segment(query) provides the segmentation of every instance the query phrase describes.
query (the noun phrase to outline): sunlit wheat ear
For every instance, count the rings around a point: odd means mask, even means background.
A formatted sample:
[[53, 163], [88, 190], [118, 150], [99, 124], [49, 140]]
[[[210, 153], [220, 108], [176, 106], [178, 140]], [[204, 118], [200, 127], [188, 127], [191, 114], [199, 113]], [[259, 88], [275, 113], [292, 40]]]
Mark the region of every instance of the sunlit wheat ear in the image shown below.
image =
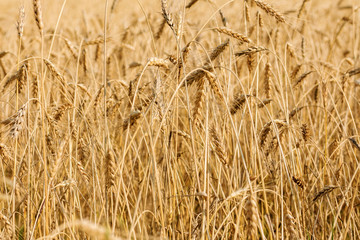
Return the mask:
[[210, 129], [211, 142], [212, 142], [214, 149], [215, 154], [216, 154], [222, 163], [226, 165], [228, 163], [228, 159], [227, 154], [225, 150], [225, 146], [221, 140], [215, 128], [215, 126], [212, 126]]
[[9, 147], [2, 143], [0, 143], [0, 159], [3, 159], [1, 160], [5, 162], [6, 165], [12, 158], [11, 156], [12, 154], [12, 152], [11, 152]]
[[148, 62], [148, 66], [153, 66], [165, 68], [167, 69], [168, 67], [167, 62], [164, 60], [159, 58], [153, 57], [149, 59]]
[[87, 184], [89, 184], [89, 180], [90, 180], [88, 175], [84, 167], [80, 161], [75, 160], [76, 162], [77, 167], [81, 175], [86, 183]]
[[55, 66], [53, 63], [46, 59], [43, 59], [44, 62], [47, 67], [53, 76], [57, 78], [64, 87], [66, 84], [65, 80], [63, 76]]
[[271, 16], [272, 16], [279, 22], [285, 22], [285, 20], [284, 16], [273, 8], [272, 6], [265, 2], [260, 0], [253, 0], [259, 8], [263, 9], [265, 12]]
[[10, 124], [10, 137], [14, 139], [18, 137], [21, 131], [23, 130], [24, 126], [26, 112], [27, 108], [27, 104], [24, 104], [18, 111], [12, 122]]
[[94, 107], [98, 106], [100, 102], [100, 101], [102, 98], [104, 91], [104, 86], [101, 86], [97, 92], [94, 98]]
[[56, 152], [55, 160], [54, 163], [51, 168], [51, 175], [52, 181], [54, 181], [56, 173], [60, 168], [61, 163], [62, 165], [62, 160], [64, 153], [65, 149], [66, 141], [62, 141]]
[[46, 134], [45, 139], [46, 137], [46, 143], [47, 147], [51, 154], [51, 156], [56, 156], [56, 153], [54, 144], [54, 140], [50, 134]]
[[17, 27], [18, 35], [19, 38], [22, 38], [23, 34], [24, 27], [25, 15], [25, 10], [24, 6], [21, 6], [19, 10], [19, 18], [17, 22], [17, 26], [15, 27]]
[[[83, 43], [83, 47], [87, 46], [96, 45], [103, 44], [105, 42], [105, 38], [104, 40], [103, 36], [99, 36], [101, 37], [98, 37], [94, 39], [89, 40], [85, 40]], [[106, 37], [106, 42], [110, 41], [113, 39], [109, 37], [107, 39]]]
[[214, 74], [207, 72], [206, 75], [206, 79], [207, 79], [212, 90], [221, 102], [223, 100], [220, 90], [219, 86], [218, 85]]
[[40, 0], [33, 0], [33, 7], [35, 19], [37, 26], [40, 32], [41, 35], [43, 31], [43, 23], [42, 16], [41, 5]]
[[285, 223], [287, 234], [290, 240], [291, 239], [298, 239], [295, 225], [295, 220], [293, 216], [292, 216], [290, 211], [289, 210], [285, 217]]
[[[3, 225], [2, 229], [5, 231], [5, 236], [10, 238], [4, 238], [7, 239], [12, 239], [12, 238], [8, 236], [13, 236], [13, 229], [12, 225], [10, 221], [4, 214], [0, 212], [0, 223], [3, 223], [0, 226]], [[1, 234], [0, 236], [1, 238]]]
[[271, 64], [269, 62], [265, 65], [265, 71], [264, 88], [266, 97], [269, 98], [271, 97], [270, 90], [271, 92], [272, 73], [272, 71]]
[[78, 57], [77, 58], [77, 53], [78, 51], [76, 47], [69, 39], [65, 38], [64, 39], [65, 43], [71, 54], [76, 61]]
[[[214, 49], [212, 51], [210, 54], [210, 60], [213, 61], [218, 58], [217, 57], [229, 46], [229, 42], [230, 42], [228, 38], [227, 40], [219, 45]], [[209, 61], [208, 62], [209, 64]]]
[[305, 60], [306, 56], [306, 42], [304, 37], [302, 37], [301, 46], [301, 51], [303, 60]]
[[111, 152], [113, 151], [108, 151], [108, 152], [105, 157], [105, 185], [107, 190], [108, 190], [115, 185], [116, 166], [116, 165], [113, 153]]
[[215, 28], [215, 30], [219, 32], [227, 35], [235, 39], [239, 40], [239, 44], [244, 43], [251, 43], [251, 40], [246, 36], [242, 34], [236, 32], [228, 28], [224, 27], [219, 27], [221, 28]]
[[19, 92], [17, 93], [21, 93], [21, 89], [22, 90], [24, 85], [25, 85], [27, 74], [27, 69], [29, 66], [30, 65], [26, 62], [23, 64], [22, 64], [18, 71], [9, 77], [7, 79], [4, 85], [3, 90], [4, 91], [14, 82], [18, 83], [17, 84], [17, 87], [14, 88]]
[[245, 215], [247, 223], [246, 228], [246, 234], [247, 238], [245, 239], [252, 239], [257, 237], [257, 222], [256, 224], [257, 218], [257, 212], [256, 197], [254, 193], [251, 193], [248, 197], [245, 204]]
[[171, 15], [168, 11], [167, 0], [161, 0], [162, 14], [168, 25], [174, 33], [176, 36], [175, 26], [172, 18]]
[[255, 59], [255, 56], [252, 54], [248, 54], [247, 57], [247, 63], [248, 69], [251, 75], [251, 72], [252, 74], [255, 66], [256, 57]]
[[291, 57], [295, 59], [295, 60], [297, 59], [295, 51], [293, 45], [291, 43], [287, 43], [286, 45], [286, 49], [290, 56]]
[[195, 98], [194, 106], [192, 111], [193, 113], [193, 124], [196, 125], [199, 123], [199, 118], [201, 114], [201, 109], [202, 111], [203, 104], [205, 97], [205, 82], [203, 78], [197, 82], [197, 90]]

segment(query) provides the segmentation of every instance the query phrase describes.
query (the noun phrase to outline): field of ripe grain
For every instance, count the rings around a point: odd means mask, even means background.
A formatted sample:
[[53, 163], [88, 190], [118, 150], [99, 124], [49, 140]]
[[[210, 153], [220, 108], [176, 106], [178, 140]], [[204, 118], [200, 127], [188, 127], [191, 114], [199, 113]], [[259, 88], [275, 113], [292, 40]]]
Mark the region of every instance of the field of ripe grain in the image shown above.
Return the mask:
[[291, 0], [287, 1], [263, 0], [138, 0], [134, 1], [114, 0], [0, 0], [0, 239], [32, 240], [37, 239], [249, 239], [359, 239], [360, 233], [360, 117], [360, 3], [356, 0]]

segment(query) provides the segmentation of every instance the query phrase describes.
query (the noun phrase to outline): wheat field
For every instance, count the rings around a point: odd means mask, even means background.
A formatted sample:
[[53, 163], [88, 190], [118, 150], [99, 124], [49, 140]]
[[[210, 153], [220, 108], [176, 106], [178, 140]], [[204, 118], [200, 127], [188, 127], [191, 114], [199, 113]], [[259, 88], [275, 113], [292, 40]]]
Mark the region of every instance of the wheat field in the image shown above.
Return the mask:
[[360, 142], [358, 114], [360, 110], [360, 4], [357, 0], [288, 0], [158, 0], [154, 1], [92, 0], [29, 0], [25, 1], [1, 0], [0, 5], [0, 149], [0, 239], [250, 239], [360, 239], [360, 198], [359, 194]]

